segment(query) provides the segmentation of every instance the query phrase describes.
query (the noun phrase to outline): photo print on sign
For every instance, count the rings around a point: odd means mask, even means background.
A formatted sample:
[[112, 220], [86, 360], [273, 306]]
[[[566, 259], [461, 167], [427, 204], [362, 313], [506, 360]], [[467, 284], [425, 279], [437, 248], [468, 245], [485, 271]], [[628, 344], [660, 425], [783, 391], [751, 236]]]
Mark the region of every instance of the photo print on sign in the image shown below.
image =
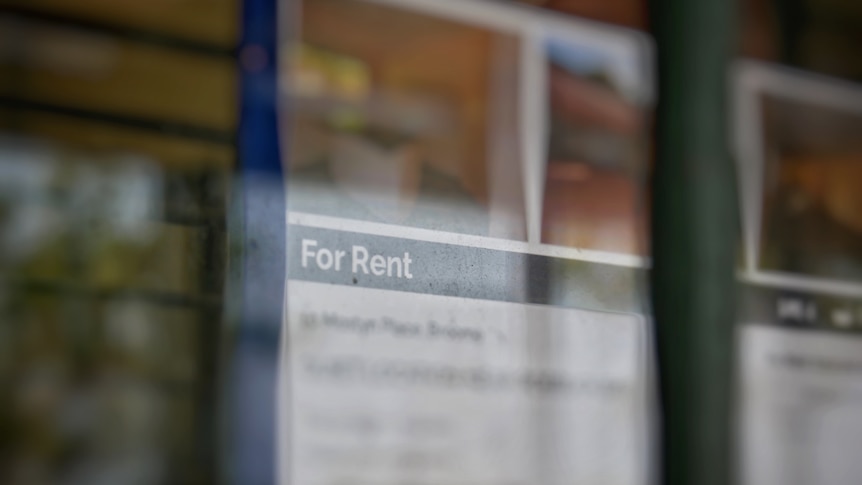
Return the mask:
[[640, 67], [635, 59], [595, 42], [589, 43], [550, 38], [545, 44], [547, 63], [547, 120], [548, 125], [541, 239], [543, 243], [616, 253], [642, 254], [646, 226], [643, 190], [643, 177], [648, 161], [647, 117], [644, 97], [637, 83]]
[[524, 240], [523, 197], [518, 180], [517, 82], [501, 83], [501, 79], [517, 79], [519, 44], [517, 37], [464, 23], [374, 3], [349, 0], [311, 0], [304, 2], [302, 36], [286, 63], [290, 72], [286, 86], [292, 100], [289, 203], [291, 211], [450, 232]]

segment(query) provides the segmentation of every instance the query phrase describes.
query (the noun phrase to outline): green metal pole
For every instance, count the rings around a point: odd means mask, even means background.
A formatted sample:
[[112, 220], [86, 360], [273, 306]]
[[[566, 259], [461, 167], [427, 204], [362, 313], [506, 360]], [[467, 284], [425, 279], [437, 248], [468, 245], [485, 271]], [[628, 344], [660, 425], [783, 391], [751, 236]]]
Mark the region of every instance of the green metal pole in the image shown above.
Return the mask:
[[734, 319], [734, 275], [737, 226], [735, 183], [727, 135], [727, 91], [728, 67], [735, 40], [735, 0], [660, 0], [651, 4], [651, 20], [658, 47], [659, 104], [657, 114], [657, 158], [652, 187], [654, 199], [652, 284], [659, 359], [660, 395], [662, 407], [662, 482], [669, 485], [726, 485], [730, 483], [732, 338]]

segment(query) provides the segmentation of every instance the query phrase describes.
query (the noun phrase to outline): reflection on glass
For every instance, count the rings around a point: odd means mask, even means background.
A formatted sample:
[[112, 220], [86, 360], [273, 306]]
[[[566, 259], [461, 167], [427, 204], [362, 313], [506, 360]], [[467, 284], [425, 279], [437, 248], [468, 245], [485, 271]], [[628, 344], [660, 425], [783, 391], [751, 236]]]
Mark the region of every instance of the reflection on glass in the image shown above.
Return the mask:
[[186, 483], [201, 473], [192, 456], [213, 423], [204, 421], [215, 376], [204, 374], [215, 355], [205, 350], [214, 333], [204, 327], [219, 321], [221, 257], [212, 216], [223, 217], [223, 208], [210, 204], [224, 199], [223, 174], [196, 170], [169, 170], [148, 156], [118, 152], [88, 151], [30, 136], [2, 135], [0, 139], [0, 346], [3, 400], [10, 405], [0, 412], [1, 443], [5, 450], [3, 483], [15, 484], [54, 483], [164, 483], [176, 479]]
[[3, 485], [212, 483], [215, 477], [217, 370], [224, 290], [227, 185], [234, 160], [237, 74], [232, 50], [239, 22], [236, 0], [119, 2], [108, 0], [4, 0], [0, 21], [0, 249], [0, 441], [0, 481]]

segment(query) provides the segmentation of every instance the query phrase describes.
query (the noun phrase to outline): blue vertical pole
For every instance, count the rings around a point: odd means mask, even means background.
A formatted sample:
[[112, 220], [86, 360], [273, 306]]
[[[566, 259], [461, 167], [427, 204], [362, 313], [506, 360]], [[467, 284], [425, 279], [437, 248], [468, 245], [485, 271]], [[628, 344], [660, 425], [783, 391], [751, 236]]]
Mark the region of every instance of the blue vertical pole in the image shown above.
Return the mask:
[[244, 0], [242, 10], [242, 35], [238, 53], [240, 72], [241, 102], [238, 141], [239, 169], [233, 197], [231, 295], [234, 320], [236, 324], [234, 352], [230, 359], [231, 374], [228, 390], [227, 482], [236, 484], [269, 485], [276, 481], [276, 397], [278, 356], [284, 298], [286, 221], [284, 179], [279, 150], [277, 109], [277, 0]]

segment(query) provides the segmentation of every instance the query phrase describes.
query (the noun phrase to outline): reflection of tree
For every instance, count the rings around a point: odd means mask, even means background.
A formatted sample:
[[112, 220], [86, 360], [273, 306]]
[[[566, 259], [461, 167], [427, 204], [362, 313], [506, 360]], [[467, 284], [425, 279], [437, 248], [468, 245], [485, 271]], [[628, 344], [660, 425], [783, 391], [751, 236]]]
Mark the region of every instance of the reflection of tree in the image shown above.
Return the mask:
[[[212, 367], [209, 352], [221, 313], [223, 252], [224, 178], [217, 170], [170, 170], [134, 156], [135, 163], [114, 156], [58, 149], [48, 164], [33, 151], [23, 160], [4, 161], [11, 172], [45, 176], [17, 190], [0, 192], [0, 319], [0, 377], [10, 384], [0, 397], [10, 404], [0, 412], [0, 446], [9, 451], [3, 464], [11, 474], [38, 466], [51, 482], [98, 482], [108, 475], [122, 483], [158, 483], [169, 473], [181, 482], [196, 468], [184, 458], [196, 449], [195, 436], [212, 423], [188, 419], [188, 412], [206, 415], [213, 396], [202, 392], [216, 376], [202, 370]], [[122, 470], [105, 465], [110, 462], [139, 465]]]

